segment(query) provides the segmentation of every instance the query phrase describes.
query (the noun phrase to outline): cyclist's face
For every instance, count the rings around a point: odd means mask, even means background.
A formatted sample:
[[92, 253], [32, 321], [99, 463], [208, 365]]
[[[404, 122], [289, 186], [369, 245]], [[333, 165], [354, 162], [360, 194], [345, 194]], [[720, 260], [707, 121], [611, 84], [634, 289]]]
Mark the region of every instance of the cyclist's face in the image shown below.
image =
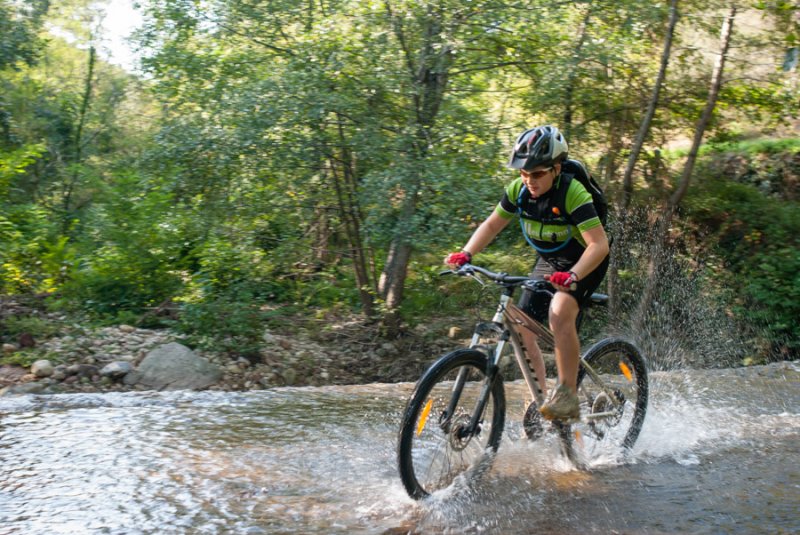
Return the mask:
[[520, 170], [520, 174], [525, 185], [533, 197], [537, 197], [549, 191], [553, 185], [554, 180], [558, 173], [560, 166], [561, 165], [557, 164], [554, 166], [542, 167], [544, 166], [537, 167], [529, 171]]

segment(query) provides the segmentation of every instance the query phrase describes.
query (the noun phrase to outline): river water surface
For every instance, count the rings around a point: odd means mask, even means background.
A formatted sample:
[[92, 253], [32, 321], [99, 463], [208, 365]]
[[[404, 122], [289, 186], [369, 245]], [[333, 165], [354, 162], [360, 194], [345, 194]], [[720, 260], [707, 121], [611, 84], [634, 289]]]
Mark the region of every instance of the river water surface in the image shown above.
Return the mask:
[[470, 493], [445, 492], [419, 504], [406, 496], [396, 471], [395, 446], [400, 415], [413, 384], [279, 389], [246, 393], [192, 392], [33, 396], [0, 399], [0, 534], [105, 534], [418, 533], [800, 533], [800, 363], [784, 363], [778, 366], [740, 370], [661, 372], [651, 374], [651, 403], [643, 431], [628, 462], [577, 471], [562, 457], [553, 438], [527, 443], [519, 425], [524, 406], [521, 384], [509, 384], [506, 432], [491, 470]]

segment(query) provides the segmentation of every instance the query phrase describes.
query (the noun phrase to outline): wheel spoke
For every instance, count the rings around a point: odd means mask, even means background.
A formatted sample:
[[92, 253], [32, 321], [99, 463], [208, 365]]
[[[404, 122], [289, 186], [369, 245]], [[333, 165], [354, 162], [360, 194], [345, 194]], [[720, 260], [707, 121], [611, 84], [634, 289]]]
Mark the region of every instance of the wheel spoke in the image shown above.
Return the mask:
[[470, 471], [488, 451], [495, 450], [499, 441], [504, 419], [504, 401], [502, 391], [502, 383], [498, 381], [491, 390], [479, 423], [473, 433], [464, 433], [468, 428], [485, 383], [486, 356], [477, 351], [464, 351], [451, 354], [441, 359], [423, 376], [406, 410], [405, 423], [401, 432], [398, 454], [401, 476], [406, 487], [412, 497], [419, 498], [451, 485], [459, 475]]
[[590, 464], [600, 461], [615, 461], [631, 447], [637, 438], [643, 422], [647, 402], [648, 388], [645, 364], [637, 349], [626, 341], [611, 339], [596, 344], [586, 353], [579, 380], [579, 395], [581, 403], [581, 421], [572, 425], [573, 433], [561, 435], [570, 458], [583, 464]]

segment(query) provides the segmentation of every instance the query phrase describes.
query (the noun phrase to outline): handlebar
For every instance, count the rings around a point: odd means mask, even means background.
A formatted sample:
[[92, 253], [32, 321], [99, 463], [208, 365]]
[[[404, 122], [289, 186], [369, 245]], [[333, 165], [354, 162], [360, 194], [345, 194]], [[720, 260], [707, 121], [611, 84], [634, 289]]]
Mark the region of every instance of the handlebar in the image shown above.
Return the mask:
[[[468, 263], [466, 263], [456, 270], [447, 270], [440, 273], [440, 275], [453, 274], [461, 276], [475, 276], [476, 273], [480, 273], [498, 284], [508, 287], [520, 286], [530, 281], [535, 281], [550, 285], [551, 283], [542, 279], [535, 278], [524, 276], [515, 276], [502, 272], [494, 272], [482, 267]], [[574, 282], [569, 289], [574, 290], [578, 287]]]
[[536, 281], [537, 279], [525, 276], [513, 276], [503, 272], [494, 272], [482, 267], [467, 263], [455, 270], [447, 270], [440, 273], [440, 275], [454, 274], [461, 276], [473, 276], [478, 272], [493, 281], [500, 284], [508, 286], [517, 286], [529, 281]]

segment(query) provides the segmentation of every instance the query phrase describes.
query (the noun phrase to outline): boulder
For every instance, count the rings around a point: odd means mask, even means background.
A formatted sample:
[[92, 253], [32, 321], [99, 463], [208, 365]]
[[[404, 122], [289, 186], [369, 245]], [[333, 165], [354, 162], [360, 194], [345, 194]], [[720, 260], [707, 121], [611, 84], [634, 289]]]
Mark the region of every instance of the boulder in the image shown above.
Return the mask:
[[54, 367], [52, 363], [48, 360], [38, 360], [33, 363], [31, 369], [31, 373], [38, 378], [42, 378], [51, 376], [54, 371]]
[[178, 343], [174, 342], [157, 347], [148, 353], [136, 370], [126, 375], [123, 381], [129, 385], [137, 384], [150, 388], [158, 390], [203, 389], [215, 384], [222, 376], [221, 369], [207, 360], [197, 355], [188, 348]]
[[73, 364], [68, 366], [65, 371], [66, 375], [70, 376], [74, 375], [80, 378], [86, 377], [90, 377], [99, 373], [99, 370], [97, 366], [90, 364]]
[[118, 379], [123, 377], [132, 371], [133, 367], [130, 362], [122, 361], [114, 361], [103, 367], [99, 372], [102, 377], [107, 377], [113, 379]]

